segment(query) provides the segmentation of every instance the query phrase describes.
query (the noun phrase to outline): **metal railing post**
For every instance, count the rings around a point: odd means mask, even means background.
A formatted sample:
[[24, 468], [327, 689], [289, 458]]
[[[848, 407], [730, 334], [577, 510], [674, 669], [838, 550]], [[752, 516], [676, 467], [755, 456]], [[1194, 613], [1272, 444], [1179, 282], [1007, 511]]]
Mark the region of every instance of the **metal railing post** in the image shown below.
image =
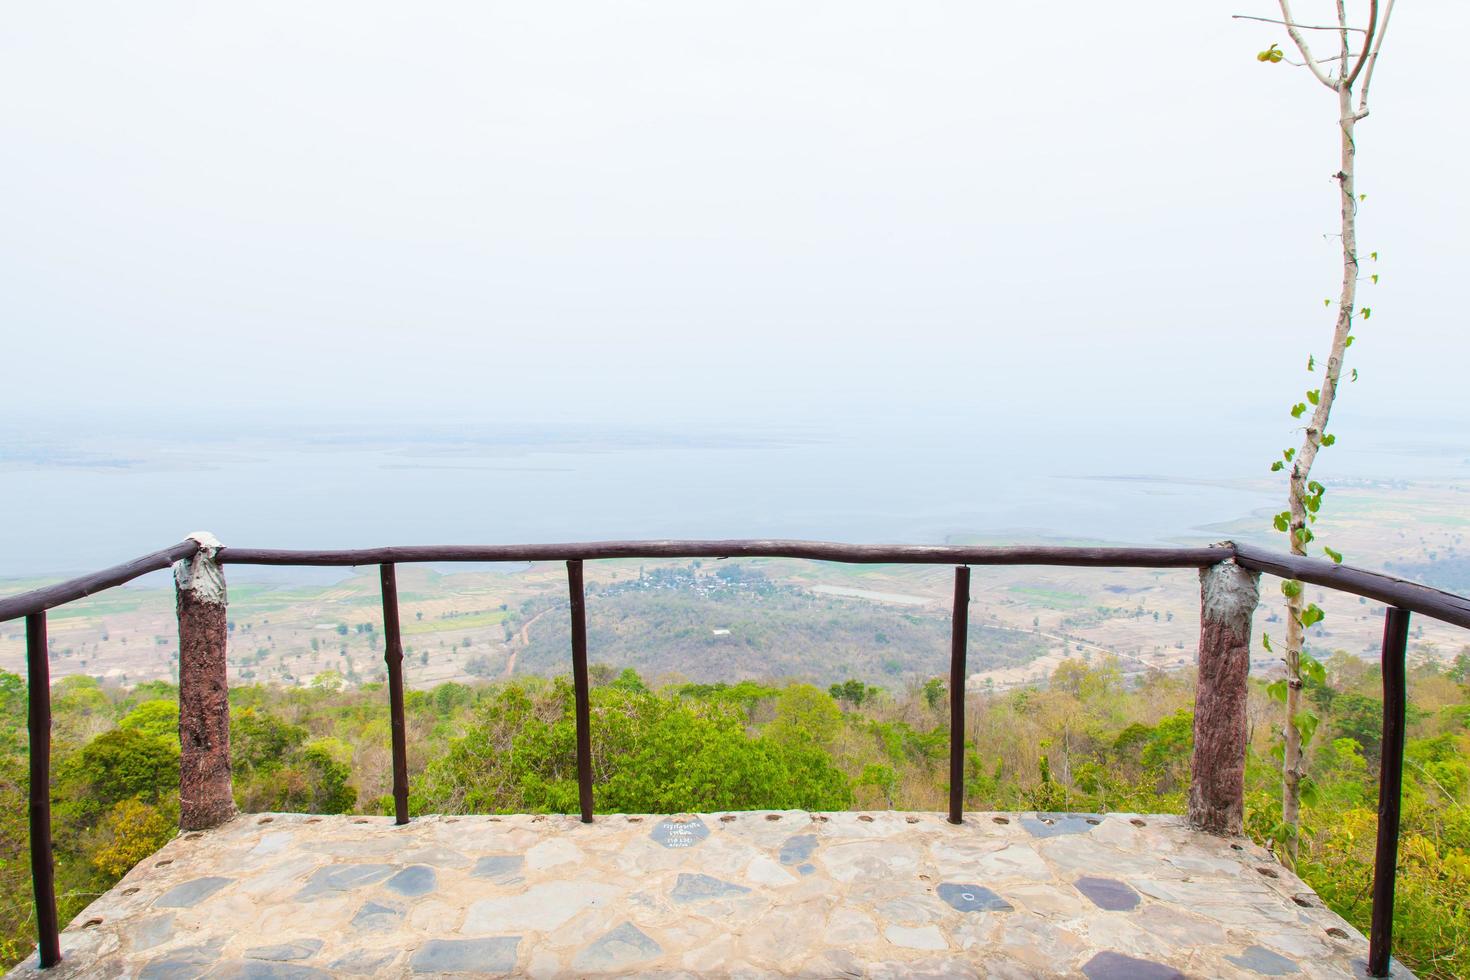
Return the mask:
[[970, 570], [969, 566], [956, 566], [955, 571], [953, 607], [951, 660], [949, 691], [950, 699], [950, 766], [949, 823], [956, 824], [963, 823], [965, 758], [965, 699], [967, 672], [966, 667]]
[[581, 822], [588, 823], [593, 822], [593, 797], [590, 734], [590, 700], [587, 655], [585, 604], [582, 560], [575, 559], [566, 561], [568, 574], [570, 609], [576, 732], [577, 769]]
[[1383, 729], [1381, 754], [1377, 836], [1373, 880], [1373, 897], [1368, 964], [1368, 974], [1377, 977], [1389, 976], [1390, 965], [1396, 869], [1399, 837], [1406, 708], [1406, 655], [1410, 613], [1405, 609], [1394, 607], [1388, 610], [1385, 622], [1381, 664], [1383, 696]]
[[396, 824], [403, 825], [409, 822], [408, 799], [408, 779], [406, 749], [406, 729], [402, 665], [403, 659], [395, 566], [389, 562], [380, 566], [381, 593], [384, 619], [385, 647], [385, 660], [389, 687], [394, 810]]
[[37, 921], [39, 966], [45, 970], [61, 962], [58, 921], [55, 892], [50, 793], [51, 708], [46, 621], [45, 612], [26, 616], [28, 688], [29, 785], [29, 828], [31, 868]]

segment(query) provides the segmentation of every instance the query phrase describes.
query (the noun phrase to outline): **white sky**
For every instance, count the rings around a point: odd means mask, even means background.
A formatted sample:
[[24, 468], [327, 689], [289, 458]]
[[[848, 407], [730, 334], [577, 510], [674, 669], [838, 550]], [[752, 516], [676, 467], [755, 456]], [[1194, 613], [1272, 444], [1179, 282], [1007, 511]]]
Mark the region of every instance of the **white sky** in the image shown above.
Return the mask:
[[[4, 339], [0, 409], [14, 419], [64, 406], [105, 413], [211, 401], [235, 413], [294, 410], [329, 416], [820, 419], [859, 409], [918, 419], [944, 414], [1181, 428], [1191, 413], [1278, 439], [1331, 325], [1322, 298], [1335, 295], [1336, 141], [1333, 96], [1299, 69], [1254, 61], [1280, 29], [1231, 21], [1231, 12], [1272, 14], [1267, 1], [1014, 4], [825, 2], [385, 3], [12, 3], [0, 41], [0, 321]], [[1429, 411], [1470, 422], [1464, 386], [1470, 348], [1457, 289], [1464, 281], [1466, 128], [1458, 91], [1470, 4], [1449, 0], [1400, 2], [1360, 133], [1361, 244], [1383, 256], [1352, 360], [1364, 377], [1343, 402], [1344, 419], [1404, 420]]]

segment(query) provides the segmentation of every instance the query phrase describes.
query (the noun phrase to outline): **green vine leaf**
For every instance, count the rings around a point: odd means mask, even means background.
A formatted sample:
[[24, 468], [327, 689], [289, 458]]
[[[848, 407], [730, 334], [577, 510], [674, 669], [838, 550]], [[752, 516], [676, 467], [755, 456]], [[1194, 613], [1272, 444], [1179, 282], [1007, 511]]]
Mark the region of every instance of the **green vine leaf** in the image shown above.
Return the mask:
[[[1309, 777], [1303, 775], [1299, 788], [1302, 801], [1309, 806], [1315, 806], [1320, 802], [1321, 793], [1317, 783]], [[1308, 736], [1303, 735], [1303, 742], [1308, 741]], [[1315, 732], [1315, 721], [1312, 727]]]
[[1302, 677], [1317, 684], [1325, 684], [1326, 676], [1325, 666], [1315, 658], [1304, 653], [1300, 659], [1300, 670]]
[[1293, 406], [1290, 413], [1293, 418], [1300, 418], [1305, 411], [1307, 407], [1305, 403], [1298, 403]]
[[1325, 554], [1336, 564], [1341, 564], [1343, 560], [1343, 555], [1330, 547], [1324, 546], [1323, 549]]
[[1320, 389], [1315, 389], [1307, 392], [1306, 396], [1311, 405], [1315, 406], [1320, 403]]

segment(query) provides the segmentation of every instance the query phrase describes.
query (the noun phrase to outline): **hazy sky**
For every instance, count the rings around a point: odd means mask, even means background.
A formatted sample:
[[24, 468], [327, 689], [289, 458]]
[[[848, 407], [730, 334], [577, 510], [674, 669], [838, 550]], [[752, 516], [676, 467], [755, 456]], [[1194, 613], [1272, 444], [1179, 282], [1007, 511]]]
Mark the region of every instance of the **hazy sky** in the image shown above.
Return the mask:
[[[1206, 436], [1254, 432], [1273, 445], [1291, 430], [1284, 409], [1308, 385], [1303, 363], [1331, 331], [1323, 298], [1337, 293], [1334, 97], [1301, 70], [1254, 60], [1279, 29], [1231, 21], [1231, 12], [1272, 14], [1267, 1], [1020, 4], [820, 2], [351, 3], [9, 4], [0, 54], [0, 309], [6, 369], [0, 407], [13, 421], [67, 405], [97, 415], [215, 403], [232, 412], [351, 417], [827, 420], [856, 410], [913, 419], [1010, 417], [1044, 437], [1116, 424], [1140, 439], [1201, 419]], [[1409, 438], [1421, 413], [1449, 413], [1453, 430], [1470, 420], [1465, 381], [1470, 349], [1461, 299], [1466, 221], [1464, 105], [1456, 98], [1470, 3], [1421, 0], [1399, 4], [1360, 139], [1361, 243], [1383, 256], [1351, 363], [1363, 371], [1341, 418], [1399, 423]]]

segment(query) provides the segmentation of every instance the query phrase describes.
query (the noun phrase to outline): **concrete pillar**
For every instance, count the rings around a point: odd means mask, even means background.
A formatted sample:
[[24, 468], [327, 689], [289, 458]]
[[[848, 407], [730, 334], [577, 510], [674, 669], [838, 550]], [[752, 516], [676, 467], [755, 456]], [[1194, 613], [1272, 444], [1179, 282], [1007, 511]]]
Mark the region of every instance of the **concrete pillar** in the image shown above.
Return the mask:
[[1195, 710], [1191, 784], [1188, 801], [1188, 820], [1195, 829], [1221, 835], [1236, 835], [1242, 832], [1245, 757], [1247, 746], [1247, 685], [1252, 617], [1259, 598], [1259, 575], [1228, 560], [1201, 570], [1202, 604]]
[[200, 550], [191, 558], [175, 563], [176, 605], [180, 638], [179, 689], [180, 783], [180, 824], [183, 830], [199, 830], [217, 826], [235, 816], [230, 756], [228, 691], [226, 674], [227, 600], [224, 576], [215, 556], [221, 542], [203, 531], [189, 536], [200, 542]]

